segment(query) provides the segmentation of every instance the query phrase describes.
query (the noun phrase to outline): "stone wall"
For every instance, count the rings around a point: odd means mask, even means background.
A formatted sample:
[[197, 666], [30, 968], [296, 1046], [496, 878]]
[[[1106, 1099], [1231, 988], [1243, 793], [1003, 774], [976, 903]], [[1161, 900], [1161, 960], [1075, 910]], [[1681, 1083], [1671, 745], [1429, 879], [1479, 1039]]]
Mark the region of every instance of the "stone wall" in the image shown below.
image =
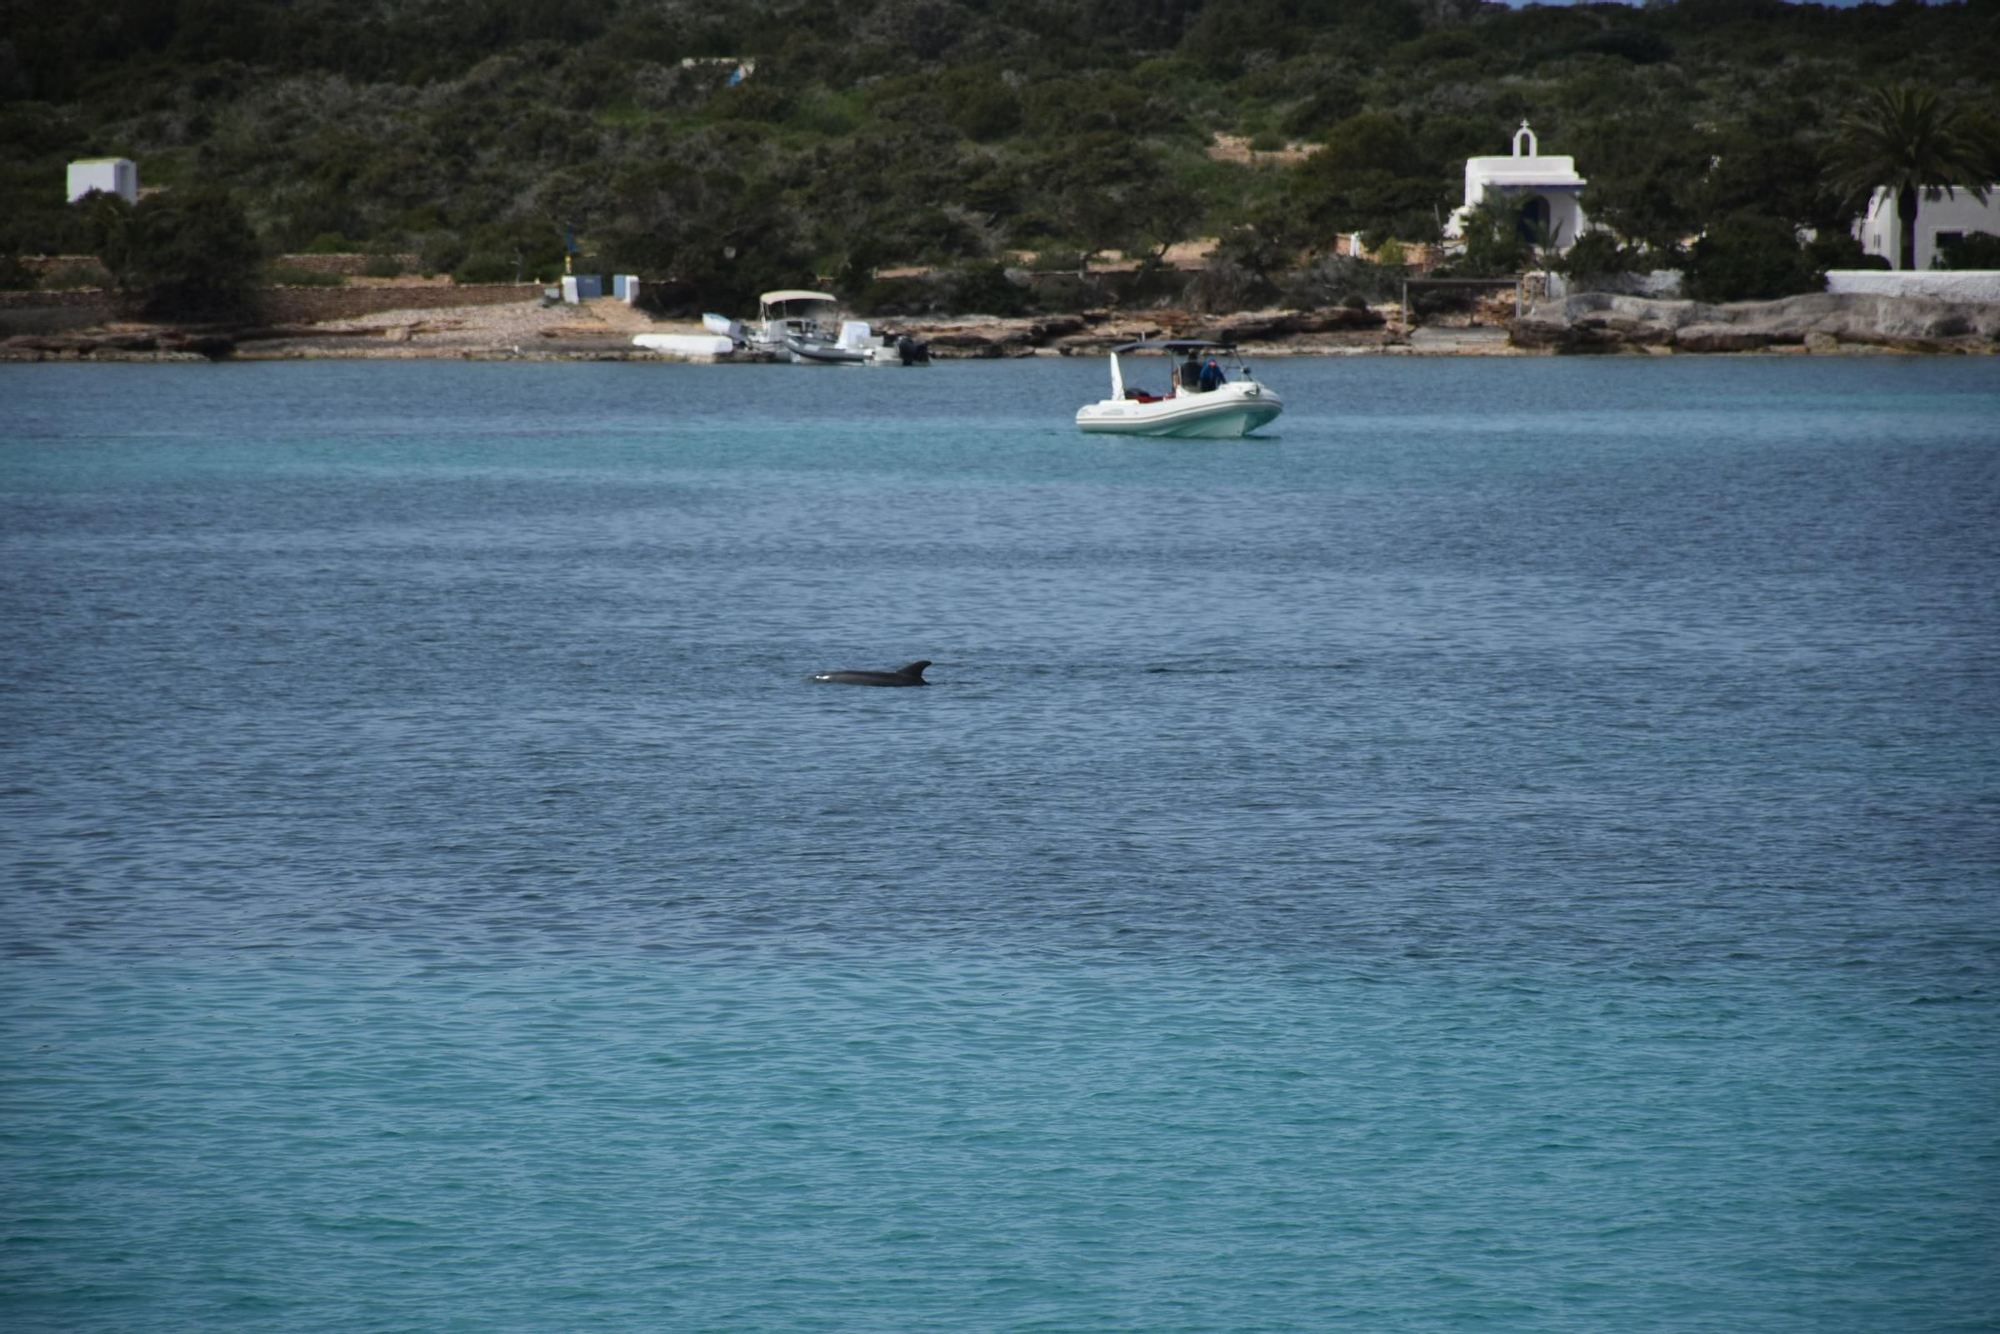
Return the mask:
[[110, 274], [95, 255], [70, 255], [20, 256], [20, 262], [44, 281], [52, 275], [68, 271], [77, 278], [89, 276], [98, 284], [109, 284]]
[[349, 288], [319, 288], [311, 287], [266, 289], [260, 295], [266, 317], [282, 323], [312, 323], [361, 317], [391, 310], [412, 309], [439, 309], [539, 302], [545, 289], [539, 284], [451, 285]]
[[[323, 254], [300, 253], [280, 256], [272, 262], [273, 266], [317, 273], [347, 276], [361, 276], [371, 260], [379, 257], [364, 253], [345, 253]], [[415, 271], [420, 259], [419, 255], [413, 252], [386, 256], [396, 261], [407, 271]]]
[[[55, 334], [100, 326], [115, 318], [115, 312], [104, 292], [80, 292], [38, 293], [0, 292], [0, 340], [20, 335]], [[16, 300], [22, 297], [38, 297], [43, 299], [32, 303]]]
[[[496, 284], [488, 285], [418, 285], [351, 288], [285, 287], [259, 290], [259, 318], [279, 323], [312, 323], [357, 318], [393, 310], [429, 310], [539, 302], [545, 290], [540, 284]], [[0, 330], [16, 333], [79, 327], [83, 323], [107, 321], [118, 317], [112, 292], [84, 289], [53, 291], [0, 291]]]
[[0, 291], [0, 310], [33, 310], [87, 307], [109, 309], [112, 303], [112, 294], [103, 289], [88, 288], [83, 289]]

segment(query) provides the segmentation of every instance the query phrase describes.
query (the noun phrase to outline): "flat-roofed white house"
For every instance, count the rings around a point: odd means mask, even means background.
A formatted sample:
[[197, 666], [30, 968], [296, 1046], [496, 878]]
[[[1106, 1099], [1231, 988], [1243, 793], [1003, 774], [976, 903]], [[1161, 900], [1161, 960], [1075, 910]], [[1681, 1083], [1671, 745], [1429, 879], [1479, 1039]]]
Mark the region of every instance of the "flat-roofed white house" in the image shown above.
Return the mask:
[[[1944, 244], [1971, 233], [1986, 232], [2000, 237], [2000, 183], [1988, 187], [1988, 199], [1983, 203], [1967, 188], [1945, 189], [1937, 199], [1919, 196], [1915, 232], [1915, 270], [1929, 270]], [[1886, 258], [1894, 269], [1902, 269], [1900, 220], [1896, 192], [1880, 187], [1872, 194], [1865, 213], [1854, 225], [1852, 234], [1860, 241], [1865, 252]]]
[[139, 191], [137, 163], [127, 158], [98, 158], [72, 161], [67, 168], [67, 200], [73, 203], [94, 190], [117, 195], [129, 203], [136, 203]]
[[1465, 162], [1464, 201], [1445, 224], [1444, 235], [1448, 245], [1462, 245], [1464, 226], [1472, 210], [1493, 193], [1511, 202], [1523, 200], [1523, 225], [1552, 240], [1553, 249], [1565, 252], [1589, 226], [1578, 197], [1587, 182], [1577, 174], [1573, 158], [1566, 155], [1540, 155], [1536, 136], [1525, 119], [1514, 135], [1511, 155], [1471, 157]]

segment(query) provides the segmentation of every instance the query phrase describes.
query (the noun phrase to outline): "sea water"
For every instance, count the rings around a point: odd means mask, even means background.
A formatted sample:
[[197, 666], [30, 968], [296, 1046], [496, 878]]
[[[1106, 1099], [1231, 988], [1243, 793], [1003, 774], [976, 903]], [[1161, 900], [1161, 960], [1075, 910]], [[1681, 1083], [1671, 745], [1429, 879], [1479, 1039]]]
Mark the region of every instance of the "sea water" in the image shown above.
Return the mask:
[[[858, 371], [633, 364], [341, 363], [0, 367], [0, 1321], [12, 1331], [1799, 1331], [1964, 1331], [2000, 1328], [2000, 382], [1992, 361], [1887, 359], [1356, 360], [1258, 364], [1289, 407], [1264, 435], [1230, 443], [1083, 437], [1070, 418], [1108, 382], [1095, 359]], [[818, 686], [809, 672], [935, 660], [924, 690]]]

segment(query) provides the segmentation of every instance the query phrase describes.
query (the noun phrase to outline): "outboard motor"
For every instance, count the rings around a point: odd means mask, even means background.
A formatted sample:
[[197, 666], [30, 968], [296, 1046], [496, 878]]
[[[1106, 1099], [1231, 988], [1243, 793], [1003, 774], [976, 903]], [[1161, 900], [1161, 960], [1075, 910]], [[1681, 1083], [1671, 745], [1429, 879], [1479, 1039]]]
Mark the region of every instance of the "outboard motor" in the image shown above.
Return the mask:
[[928, 365], [930, 358], [927, 344], [914, 339], [906, 334], [898, 338], [896, 346], [899, 357], [903, 366]]

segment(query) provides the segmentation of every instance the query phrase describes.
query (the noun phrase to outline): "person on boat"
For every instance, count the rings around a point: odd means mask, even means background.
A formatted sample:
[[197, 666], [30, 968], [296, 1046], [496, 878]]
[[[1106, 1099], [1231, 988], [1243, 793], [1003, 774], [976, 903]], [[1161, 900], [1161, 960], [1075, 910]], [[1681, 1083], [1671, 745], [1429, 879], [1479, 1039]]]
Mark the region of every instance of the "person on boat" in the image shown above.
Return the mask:
[[1199, 371], [1199, 387], [1202, 392], [1212, 391], [1224, 383], [1226, 378], [1217, 361], [1211, 357]]
[[1179, 373], [1178, 382], [1182, 392], [1189, 393], [1197, 392], [1202, 371], [1199, 361], [1194, 352], [1190, 351]]

